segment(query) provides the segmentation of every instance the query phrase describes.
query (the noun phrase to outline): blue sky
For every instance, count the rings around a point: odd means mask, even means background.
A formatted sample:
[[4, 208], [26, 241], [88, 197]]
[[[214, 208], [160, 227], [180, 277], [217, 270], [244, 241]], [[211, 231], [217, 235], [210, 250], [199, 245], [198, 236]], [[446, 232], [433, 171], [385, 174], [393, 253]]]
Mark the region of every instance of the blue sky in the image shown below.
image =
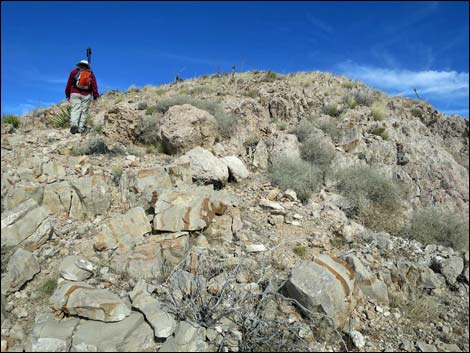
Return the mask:
[[2, 1], [1, 26], [1, 113], [21, 114], [34, 108], [48, 106], [64, 99], [64, 88], [68, 75], [74, 64], [85, 57], [85, 50], [89, 45], [93, 50], [92, 64], [101, 91], [108, 89], [126, 89], [132, 85], [160, 84], [172, 81], [177, 73], [184, 78], [222, 71], [230, 71], [233, 64], [240, 70], [271, 70], [281, 73], [320, 70], [345, 75], [391, 94], [414, 97], [413, 88], [438, 109], [449, 114], [469, 115], [469, 2], [209, 2], [28, 2]]

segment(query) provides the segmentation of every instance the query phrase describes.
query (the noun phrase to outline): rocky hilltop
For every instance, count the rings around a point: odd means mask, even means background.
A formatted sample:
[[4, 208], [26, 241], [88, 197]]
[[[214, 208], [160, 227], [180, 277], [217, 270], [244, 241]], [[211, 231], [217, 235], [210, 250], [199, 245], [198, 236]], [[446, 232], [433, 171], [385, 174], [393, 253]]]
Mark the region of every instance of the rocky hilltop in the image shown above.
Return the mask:
[[127, 92], [109, 91], [91, 106], [86, 135], [71, 135], [68, 128], [68, 102], [2, 122], [1, 147], [2, 351], [370, 351], [469, 351], [469, 283], [468, 219], [469, 207], [469, 122], [461, 117], [442, 114], [423, 101], [387, 95], [345, 78], [317, 72], [280, 75], [270, 72], [249, 72], [206, 76], [156, 87], [129, 88]]

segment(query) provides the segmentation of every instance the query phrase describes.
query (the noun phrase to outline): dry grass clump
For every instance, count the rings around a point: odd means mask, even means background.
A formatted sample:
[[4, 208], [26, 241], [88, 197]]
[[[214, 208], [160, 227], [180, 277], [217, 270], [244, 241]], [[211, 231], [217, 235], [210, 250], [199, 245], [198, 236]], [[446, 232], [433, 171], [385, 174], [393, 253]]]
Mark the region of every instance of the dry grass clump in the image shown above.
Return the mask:
[[322, 111], [325, 114], [334, 117], [339, 117], [341, 114], [342, 113], [340, 108], [339, 108], [338, 104], [334, 103], [328, 103], [323, 106]]
[[299, 159], [297, 160], [282, 157], [274, 160], [270, 169], [270, 176], [273, 184], [285, 190], [288, 189], [293, 189], [301, 200], [305, 202], [309, 199], [310, 195], [320, 187], [322, 180], [322, 171], [316, 166], [308, 162]]
[[15, 115], [4, 115], [1, 120], [2, 122], [2, 124], [10, 124], [16, 129], [20, 127], [21, 126], [21, 122], [19, 117]]
[[418, 210], [414, 213], [410, 222], [402, 231], [402, 236], [414, 239], [424, 244], [440, 244], [452, 247], [456, 250], [464, 250], [468, 248], [469, 244], [469, 223], [468, 219], [454, 212], [441, 208], [430, 207]]
[[305, 140], [300, 147], [301, 157], [305, 160], [317, 165], [320, 169], [324, 171], [330, 165], [332, 161], [335, 157], [336, 153], [334, 146], [329, 143], [322, 138], [318, 138], [317, 136], [310, 136]]
[[372, 116], [375, 121], [381, 121], [383, 120], [388, 116], [389, 112], [387, 108], [382, 104], [378, 102], [376, 102], [372, 105], [371, 110], [371, 114]]

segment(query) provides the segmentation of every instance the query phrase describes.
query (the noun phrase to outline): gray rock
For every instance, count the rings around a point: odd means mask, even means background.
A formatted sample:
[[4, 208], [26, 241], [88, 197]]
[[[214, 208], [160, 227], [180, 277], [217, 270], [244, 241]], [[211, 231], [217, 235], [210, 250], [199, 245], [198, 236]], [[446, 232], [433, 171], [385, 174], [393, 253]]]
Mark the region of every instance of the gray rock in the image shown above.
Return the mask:
[[279, 133], [277, 136], [273, 136], [271, 143], [270, 152], [270, 160], [272, 161], [277, 158], [300, 159], [300, 149], [298, 140], [296, 135], [283, 133]]
[[76, 327], [80, 320], [77, 318], [71, 318], [57, 321], [52, 314], [39, 314], [35, 321], [32, 331], [32, 337], [31, 341], [32, 343], [31, 352], [67, 352], [70, 348], [72, 339], [72, 335]]
[[256, 146], [255, 153], [254, 151], [253, 158], [253, 166], [262, 170], [267, 170], [268, 166], [269, 155], [267, 146], [264, 140], [260, 140]]
[[387, 287], [384, 282], [378, 279], [376, 275], [371, 274], [366, 267], [362, 264], [358, 258], [353, 255], [349, 255], [345, 257], [345, 261], [351, 265], [353, 269], [356, 273], [356, 282], [359, 287], [364, 294], [369, 297], [376, 299], [378, 303], [388, 305], [389, 301]]
[[159, 351], [162, 352], [204, 352], [208, 351], [208, 346], [205, 340], [206, 335], [205, 333], [205, 329], [197, 324], [186, 321], [183, 321], [179, 323], [174, 336], [168, 338], [161, 347]]
[[359, 331], [353, 330], [349, 333], [355, 347], [359, 348], [360, 349], [364, 347], [366, 342], [364, 337]]
[[146, 289], [145, 283], [139, 282], [129, 295], [133, 306], [137, 309], [142, 312], [152, 327], [156, 338], [167, 338], [176, 330], [177, 323], [172, 315], [163, 310], [160, 301], [150, 296]]
[[2, 294], [8, 294], [18, 290], [27, 282], [33, 278], [36, 274], [40, 272], [40, 268], [39, 263], [34, 254], [25, 250], [18, 248], [9, 260], [6, 273], [1, 280], [1, 290]]
[[154, 207], [155, 213], [153, 224], [154, 229], [158, 231], [169, 231], [173, 232], [182, 231], [191, 231], [204, 229], [211, 223], [216, 214], [223, 214], [228, 205], [224, 203], [210, 187], [187, 187], [180, 186], [180, 187], [165, 190], [159, 197]]
[[438, 352], [437, 348], [433, 345], [425, 343], [426, 342], [418, 341], [416, 344], [416, 345], [421, 352]]
[[3, 324], [4, 321], [7, 317], [7, 313], [5, 307], [6, 299], [4, 295], [2, 293], [1, 295], [0, 306], [1, 320], [0, 324]]
[[143, 235], [147, 233], [151, 232], [151, 227], [146, 215], [144, 209], [139, 206], [128, 211], [123, 215], [116, 216], [106, 222], [103, 226], [102, 230], [95, 237], [95, 241], [94, 245], [97, 250], [115, 249], [118, 248], [122, 250], [130, 249], [137, 244], [143, 243]]
[[209, 147], [213, 145], [216, 137], [218, 136], [217, 123], [216, 119], [206, 111], [197, 108], [188, 104], [174, 106], [169, 108], [160, 121], [160, 128], [159, 132], [166, 150], [170, 153], [182, 153], [196, 146]]
[[229, 173], [227, 165], [216, 157], [209, 151], [201, 147], [195, 147], [175, 161], [180, 164], [189, 162], [192, 176], [195, 179], [207, 183], [223, 184], [229, 179]]
[[436, 289], [441, 288], [446, 285], [445, 284], [445, 278], [441, 275], [436, 273], [429, 268], [425, 268], [420, 273], [420, 281], [419, 279], [420, 284], [423, 288], [432, 289]]
[[290, 277], [286, 285], [287, 294], [292, 298], [295, 299], [307, 309], [313, 312], [327, 313], [325, 314], [331, 318], [335, 327], [342, 328], [348, 317], [351, 303], [351, 299], [354, 288], [354, 274], [347, 263], [337, 258], [321, 255], [314, 259], [314, 262], [303, 262], [292, 270]]
[[239, 181], [248, 177], [249, 176], [249, 172], [245, 165], [244, 164], [238, 157], [234, 156], [225, 156], [227, 157], [222, 157], [221, 159], [227, 166], [229, 170], [229, 174], [233, 177], [235, 181]]
[[80, 256], [72, 255], [74, 256], [68, 256], [63, 259], [59, 267], [59, 272], [62, 277], [67, 280], [74, 281], [82, 281], [91, 277], [95, 268], [94, 265], [84, 258]]
[[107, 290], [101, 289], [96, 289], [86, 283], [80, 282], [71, 282], [65, 281], [58, 286], [49, 300], [55, 310], [63, 311], [72, 315], [76, 315], [94, 320], [109, 322], [120, 321], [129, 316], [131, 309], [117, 295]]
[[53, 228], [46, 209], [40, 206], [32, 199], [28, 199], [13, 209], [6, 212], [2, 212], [1, 225], [1, 247], [13, 247], [20, 244], [23, 248], [34, 249], [44, 244], [49, 238], [53, 232]]
[[437, 345], [437, 347], [438, 351], [443, 352], [462, 352], [458, 345], [454, 344], [448, 344], [440, 342]]
[[7, 193], [6, 198], [6, 210], [12, 209], [31, 198], [39, 205], [41, 204], [44, 192], [44, 187], [33, 183], [28, 183], [16, 187]]
[[464, 262], [463, 258], [457, 256], [453, 256], [448, 259], [441, 262], [441, 272], [444, 276], [446, 278], [447, 282], [451, 284], [455, 284], [457, 281], [457, 277], [463, 272], [464, 268]]
[[145, 321], [144, 316], [140, 313], [136, 312], [132, 312], [127, 318], [119, 322], [113, 323], [107, 323], [89, 320], [81, 320], [73, 337], [71, 352], [107, 352], [128, 351], [124, 348], [130, 348], [129, 352], [136, 351], [140, 351], [153, 346], [153, 333], [150, 327]]

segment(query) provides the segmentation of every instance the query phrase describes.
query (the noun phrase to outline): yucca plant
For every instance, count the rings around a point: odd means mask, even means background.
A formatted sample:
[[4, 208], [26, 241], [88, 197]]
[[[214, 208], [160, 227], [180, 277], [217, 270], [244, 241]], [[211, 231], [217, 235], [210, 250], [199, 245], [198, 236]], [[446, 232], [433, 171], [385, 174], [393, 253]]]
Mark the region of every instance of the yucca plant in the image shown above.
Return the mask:
[[51, 116], [48, 120], [48, 122], [52, 127], [57, 128], [68, 128], [70, 125], [71, 108], [70, 104], [65, 106], [61, 106], [59, 111], [60, 112], [56, 114]]

